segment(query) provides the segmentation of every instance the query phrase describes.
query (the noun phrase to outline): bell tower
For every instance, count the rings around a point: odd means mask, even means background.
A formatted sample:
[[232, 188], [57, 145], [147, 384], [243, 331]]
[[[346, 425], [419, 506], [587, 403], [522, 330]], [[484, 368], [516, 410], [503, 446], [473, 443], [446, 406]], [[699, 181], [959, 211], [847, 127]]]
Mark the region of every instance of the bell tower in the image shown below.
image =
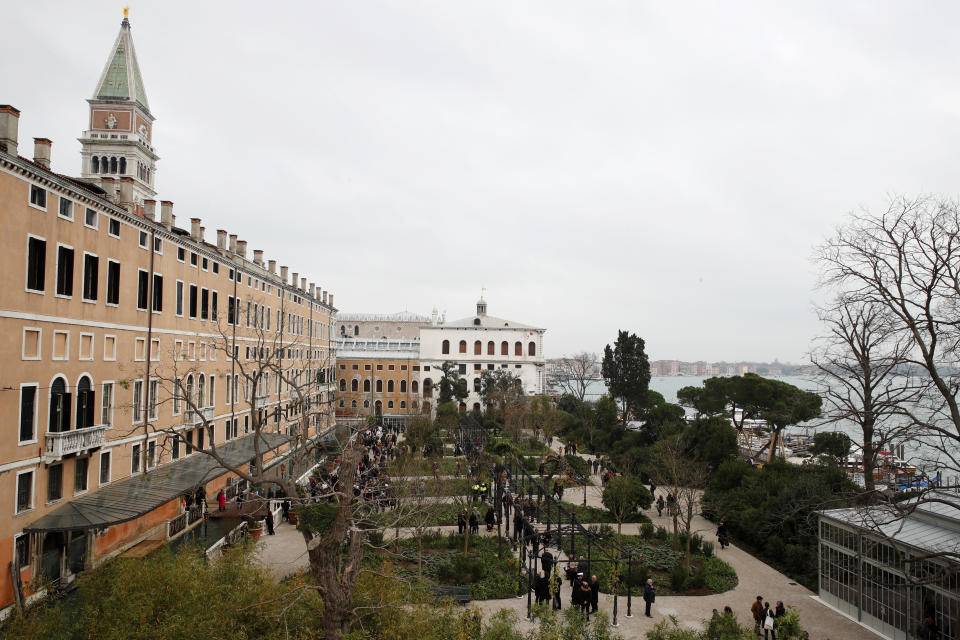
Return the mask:
[[129, 177], [134, 179], [134, 205], [141, 209], [145, 200], [155, 198], [156, 192], [154, 188], [158, 157], [152, 143], [154, 118], [151, 114], [134, 48], [127, 8], [124, 9], [120, 31], [109, 54], [93, 95], [88, 101], [90, 109], [88, 127], [80, 139], [82, 160], [81, 176], [98, 184], [103, 177], [117, 178]]

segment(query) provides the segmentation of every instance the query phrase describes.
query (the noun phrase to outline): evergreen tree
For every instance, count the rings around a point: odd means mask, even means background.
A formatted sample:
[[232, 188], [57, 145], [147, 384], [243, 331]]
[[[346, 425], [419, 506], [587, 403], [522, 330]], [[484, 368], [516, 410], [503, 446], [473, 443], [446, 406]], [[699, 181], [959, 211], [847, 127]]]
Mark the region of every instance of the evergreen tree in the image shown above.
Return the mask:
[[639, 410], [645, 406], [647, 399], [647, 392], [651, 376], [648, 357], [645, 351], [645, 344], [642, 338], [626, 331], [620, 330], [614, 346], [606, 345], [602, 362], [601, 374], [612, 397], [619, 401], [625, 422], [631, 417], [636, 417]]

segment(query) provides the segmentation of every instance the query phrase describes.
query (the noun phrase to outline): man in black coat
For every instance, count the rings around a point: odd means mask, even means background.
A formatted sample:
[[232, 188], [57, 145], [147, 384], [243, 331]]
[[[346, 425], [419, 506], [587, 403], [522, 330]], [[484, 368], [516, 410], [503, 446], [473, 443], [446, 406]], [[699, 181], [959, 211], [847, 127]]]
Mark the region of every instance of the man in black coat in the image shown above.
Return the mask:
[[535, 588], [536, 604], [547, 603], [550, 599], [550, 592], [549, 581], [543, 572], [539, 572], [535, 581]]
[[553, 563], [553, 555], [548, 551], [550, 550], [545, 549], [541, 557], [541, 564], [543, 571], [545, 575], [550, 576], [551, 574]]
[[653, 584], [653, 580], [648, 578], [645, 585], [643, 598], [645, 602], [645, 616], [652, 618], [651, 611], [651, 606], [655, 601], [655, 590]]

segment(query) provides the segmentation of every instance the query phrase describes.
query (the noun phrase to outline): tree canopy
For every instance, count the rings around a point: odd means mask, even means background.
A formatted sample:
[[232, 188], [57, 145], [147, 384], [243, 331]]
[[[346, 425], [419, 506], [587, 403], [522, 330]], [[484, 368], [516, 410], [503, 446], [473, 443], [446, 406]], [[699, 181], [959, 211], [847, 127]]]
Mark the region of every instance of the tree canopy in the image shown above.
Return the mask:
[[645, 406], [648, 398], [647, 393], [651, 376], [648, 356], [645, 352], [645, 344], [643, 339], [627, 331], [620, 330], [616, 341], [612, 347], [609, 344], [605, 346], [601, 372], [610, 394], [620, 403], [625, 422], [632, 416], [636, 416], [639, 409]]

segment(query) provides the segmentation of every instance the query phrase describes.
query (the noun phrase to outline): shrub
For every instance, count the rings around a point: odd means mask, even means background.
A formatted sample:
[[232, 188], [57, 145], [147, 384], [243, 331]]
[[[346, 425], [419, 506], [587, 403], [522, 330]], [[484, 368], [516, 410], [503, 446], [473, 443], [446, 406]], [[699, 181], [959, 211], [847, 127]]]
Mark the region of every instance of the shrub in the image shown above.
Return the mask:
[[702, 551], [704, 556], [709, 557], [713, 555], [714, 547], [714, 542], [705, 541], [702, 546]]
[[662, 541], [666, 540], [668, 536], [668, 532], [666, 528], [662, 526], [657, 526], [655, 532], [655, 536], [658, 540]]
[[677, 562], [670, 571], [669, 578], [670, 584], [672, 591], [677, 592], [681, 591], [683, 589], [688, 577], [687, 571], [685, 567], [681, 562]]
[[641, 525], [640, 530], [640, 535], [645, 539], [649, 539], [653, 538], [654, 534], [654, 526], [651, 522], [646, 522]]
[[701, 565], [702, 566], [694, 568], [686, 583], [686, 588], [699, 589], [706, 586], [706, 571], [705, 567]]
[[738, 583], [738, 578], [734, 569], [727, 563], [715, 556], [711, 556], [704, 559], [703, 566], [705, 573], [705, 580], [706, 586], [716, 593], [722, 593], [730, 590], [736, 587]]

